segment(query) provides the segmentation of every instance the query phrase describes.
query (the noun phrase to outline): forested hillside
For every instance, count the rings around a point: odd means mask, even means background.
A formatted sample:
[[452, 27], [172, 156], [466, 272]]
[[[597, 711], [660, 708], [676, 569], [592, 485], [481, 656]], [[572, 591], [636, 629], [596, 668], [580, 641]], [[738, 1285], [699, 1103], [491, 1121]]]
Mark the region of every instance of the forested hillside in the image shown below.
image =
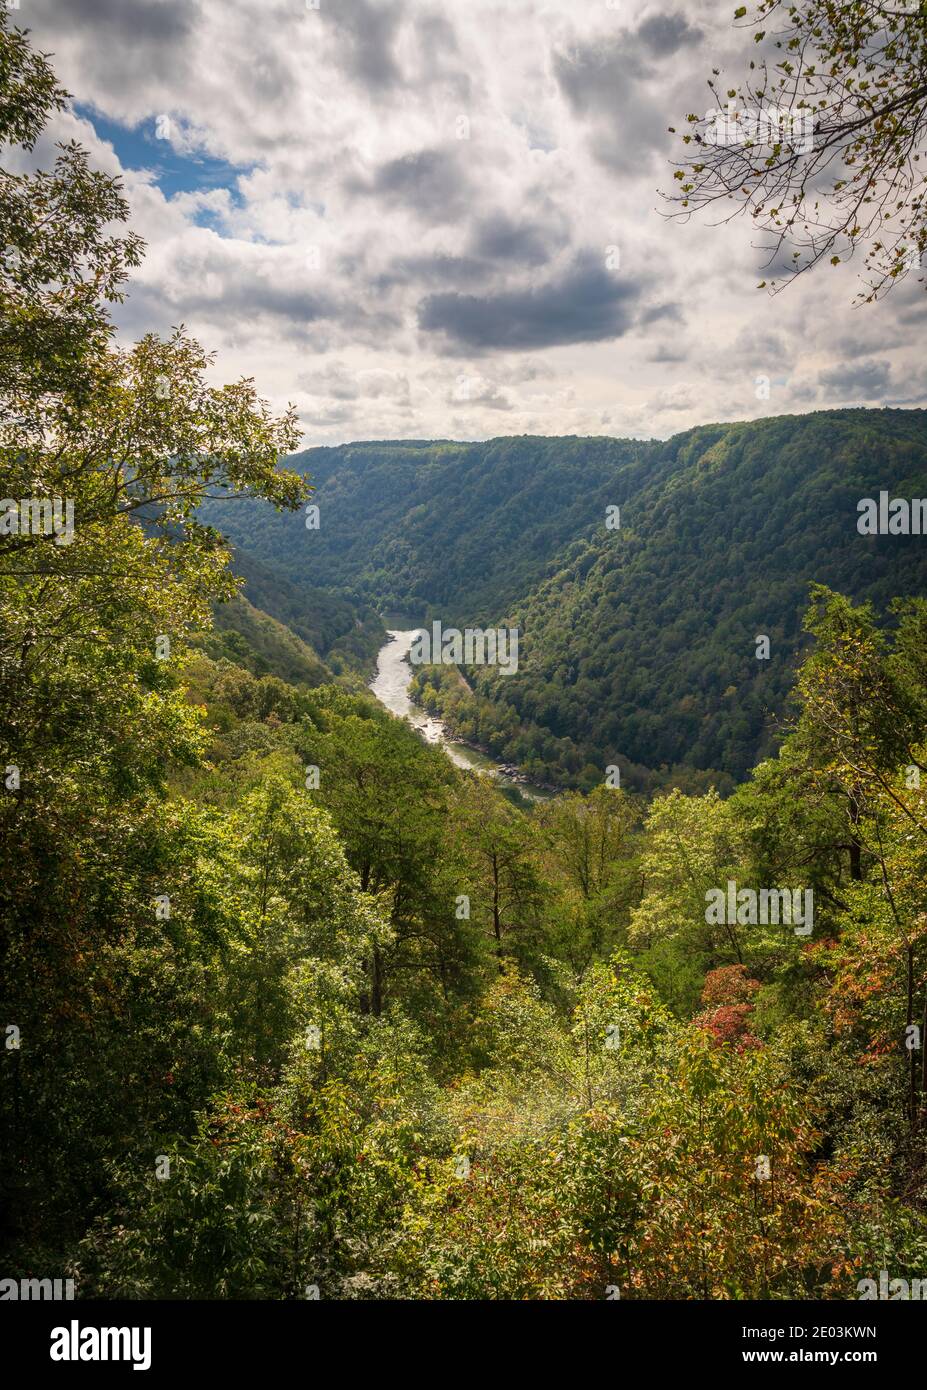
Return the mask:
[[[284, 625], [323, 659], [331, 670], [339, 675], [354, 670], [367, 676], [375, 660], [376, 653], [385, 639], [385, 627], [374, 607], [323, 590], [307, 580], [306, 569], [289, 580], [277, 570], [263, 565], [248, 554], [232, 551], [235, 572], [242, 582], [242, 594], [253, 606]], [[235, 621], [230, 615], [224, 617], [217, 611], [217, 621], [224, 627]]]
[[[520, 629], [519, 671], [507, 676], [489, 667], [468, 672], [476, 698], [445, 668], [419, 673], [418, 695], [459, 733], [541, 777], [592, 788], [607, 764], [618, 764], [641, 788], [668, 780], [729, 788], [777, 744], [798, 654], [809, 583], [818, 580], [884, 610], [894, 593], [921, 592], [927, 580], [922, 536], [859, 534], [857, 504], [863, 497], [927, 495], [927, 416], [920, 410], [846, 410], [695, 429], [663, 443], [594, 439], [504, 439], [482, 444], [361, 444], [297, 454], [289, 465], [313, 476], [320, 529], [307, 532], [301, 517], [281, 517], [269, 508], [213, 505], [208, 511], [249, 552], [288, 575], [312, 574], [314, 582], [422, 620], [437, 617], [447, 625], [505, 624]], [[756, 637], [769, 637], [769, 659], [757, 659]], [[620, 508], [616, 529], [606, 527], [609, 506]]]
[[247, 552], [288, 576], [305, 576], [308, 563], [315, 583], [418, 616], [438, 606], [448, 622], [489, 619], [523, 596], [544, 575], [562, 547], [604, 517], [605, 504], [617, 500], [612, 494], [618, 468], [627, 468], [625, 487], [639, 485], [646, 472], [647, 446], [610, 439], [505, 438], [478, 444], [439, 442], [378, 442], [304, 451], [289, 460], [289, 466], [312, 477], [320, 513], [318, 530], [306, 532], [302, 517], [277, 516], [269, 509], [239, 503], [205, 508]]
[[256, 608], [240, 594], [227, 602], [215, 604], [212, 629], [201, 635], [200, 643], [209, 654], [217, 658], [225, 657], [244, 666], [255, 675], [275, 674], [291, 683], [313, 687], [333, 680], [334, 676], [311, 648], [287, 626]]
[[[377, 625], [372, 588], [301, 613], [302, 580], [274, 594], [272, 573], [252, 570], [266, 601], [238, 602], [237, 557], [204, 518], [204, 501], [219, 489], [288, 514], [300, 530], [313, 483], [285, 466], [298, 441], [294, 414], [274, 415], [249, 379], [214, 385], [208, 354], [184, 331], [118, 348], [108, 313], [142, 256], [119, 185], [69, 145], [48, 173], [4, 172], [0, 184], [0, 459], [11, 500], [0, 535], [0, 1144], [0, 1247], [4, 1280], [73, 1278], [78, 1299], [855, 1299], [881, 1272], [921, 1278], [927, 1266], [927, 791], [927, 608], [913, 539], [842, 540], [858, 487], [913, 491], [920, 475], [921, 414], [838, 415], [708, 430], [646, 450], [599, 441], [596, 469], [628, 450], [628, 492], [598, 499], [623, 505], [621, 531], [567, 537], [589, 502], [559, 475], [569, 526], [545, 500], [574, 578], [548, 577], [499, 487], [525, 606], [528, 677], [548, 649], [587, 663], [570, 688], [605, 720], [607, 669], [634, 676], [625, 652], [695, 653], [689, 697], [700, 702], [708, 676], [746, 687], [739, 645], [768, 614], [777, 692], [789, 685], [784, 651], [802, 649], [785, 741], [728, 795], [672, 789], [647, 797], [606, 782], [521, 809], [355, 687]], [[48, 65], [0, 11], [0, 147], [21, 157], [67, 100]], [[745, 758], [762, 696], [734, 689], [727, 721]], [[638, 737], [670, 740], [683, 686], [665, 671], [668, 693]], [[877, 597], [887, 615], [819, 583], [805, 594], [806, 569]], [[656, 663], [617, 717], [647, 721]], [[54, 499], [74, 505], [71, 534], [40, 522]], [[524, 440], [497, 447], [518, 474]]]

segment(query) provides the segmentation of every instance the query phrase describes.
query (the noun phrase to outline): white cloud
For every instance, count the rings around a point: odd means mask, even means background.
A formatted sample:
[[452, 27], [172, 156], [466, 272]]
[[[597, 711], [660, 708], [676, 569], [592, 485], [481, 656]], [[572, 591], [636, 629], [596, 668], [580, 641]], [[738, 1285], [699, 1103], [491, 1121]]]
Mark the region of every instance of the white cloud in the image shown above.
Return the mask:
[[[665, 130], [702, 102], [712, 65], [743, 69], [750, 39], [731, 30], [729, 0], [646, 3], [598, 0], [320, 0], [319, 10], [288, 0], [29, 0], [28, 24], [76, 99], [101, 116], [137, 131], [124, 176], [135, 227], [148, 241], [148, 255], [117, 318], [125, 338], [183, 322], [217, 353], [216, 376], [252, 375], [277, 406], [295, 401], [311, 444], [381, 436], [474, 438], [521, 432], [666, 435], [693, 423], [820, 407], [884, 384], [900, 397], [919, 399], [923, 291], [908, 283], [872, 309], [852, 310], [855, 270], [821, 268], [773, 299], [755, 289], [762, 259], [745, 220], [714, 228], [665, 219], [657, 189], [670, 183], [675, 139]], [[83, 139], [101, 166], [116, 173], [120, 160], [84, 119], [60, 117], [55, 134]], [[156, 176], [169, 147], [170, 161], [189, 177], [178, 193]], [[770, 378], [770, 400], [758, 400], [754, 382], [760, 373]], [[168, 116], [167, 141], [153, 139], [158, 116]], [[462, 400], [458, 378], [477, 383]]]

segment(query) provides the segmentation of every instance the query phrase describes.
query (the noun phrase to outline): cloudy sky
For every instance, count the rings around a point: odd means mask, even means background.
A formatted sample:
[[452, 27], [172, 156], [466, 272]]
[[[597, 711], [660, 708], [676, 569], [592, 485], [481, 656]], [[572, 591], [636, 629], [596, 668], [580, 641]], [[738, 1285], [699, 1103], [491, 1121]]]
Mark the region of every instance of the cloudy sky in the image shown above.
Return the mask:
[[[296, 403], [308, 445], [377, 438], [478, 438], [521, 433], [666, 436], [697, 423], [857, 404], [925, 404], [927, 375], [920, 350], [925, 294], [912, 275], [878, 306], [852, 308], [859, 268], [822, 266], [773, 299], [756, 288], [763, 258], [745, 219], [722, 227], [679, 223], [660, 215], [678, 147], [666, 128], [712, 105], [704, 80], [719, 65], [735, 84], [751, 39], [730, 27], [734, 0], [494, 0], [20, 0], [13, 22], [29, 29], [76, 100], [74, 112], [55, 121], [54, 138], [79, 138], [107, 170], [120, 173], [148, 255], [117, 318], [124, 341], [183, 322], [217, 356], [216, 377], [252, 376], [275, 406]], [[757, 399], [756, 377], [770, 378], [770, 400]]]

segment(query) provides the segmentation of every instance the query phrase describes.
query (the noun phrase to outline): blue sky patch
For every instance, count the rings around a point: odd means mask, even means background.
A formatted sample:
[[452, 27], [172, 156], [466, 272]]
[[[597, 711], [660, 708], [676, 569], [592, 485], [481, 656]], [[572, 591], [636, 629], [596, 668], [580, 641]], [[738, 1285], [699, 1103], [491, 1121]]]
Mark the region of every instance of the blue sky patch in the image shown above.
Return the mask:
[[155, 117], [143, 122], [134, 128], [125, 126], [111, 120], [89, 107], [78, 104], [75, 109], [80, 117], [89, 121], [99, 137], [112, 145], [124, 169], [148, 169], [154, 174], [159, 188], [168, 199], [179, 193], [207, 192], [217, 188], [228, 188], [233, 204], [242, 205], [237, 185], [238, 177], [250, 171], [251, 166], [237, 166], [218, 158], [204, 154], [181, 154], [173, 149], [170, 140], [157, 137]]

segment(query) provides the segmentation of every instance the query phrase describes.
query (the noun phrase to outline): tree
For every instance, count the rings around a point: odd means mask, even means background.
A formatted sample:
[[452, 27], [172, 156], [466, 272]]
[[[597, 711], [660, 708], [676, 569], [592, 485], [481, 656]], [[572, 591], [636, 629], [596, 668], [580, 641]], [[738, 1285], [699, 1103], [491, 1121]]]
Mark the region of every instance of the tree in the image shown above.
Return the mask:
[[807, 1097], [765, 1050], [738, 1051], [715, 1043], [700, 1029], [691, 1029], [659, 1085], [647, 1089], [618, 1113], [603, 1106], [576, 1127], [568, 1152], [570, 1210], [578, 1209], [592, 1249], [606, 1256], [622, 1298], [757, 1298], [814, 1296], [841, 1224], [838, 1175], [814, 1172], [811, 1156], [819, 1137]]
[[316, 1030], [312, 1050], [317, 1051], [323, 1069], [331, 1065], [345, 1009], [356, 1009], [366, 981], [363, 964], [373, 950], [387, 947], [392, 936], [373, 899], [361, 892], [327, 812], [279, 777], [267, 775], [258, 789], [244, 797], [231, 819], [233, 850], [225, 870], [238, 915], [238, 950], [228, 970], [235, 1039], [243, 1068], [252, 1079], [278, 1080], [283, 1055], [300, 1028]]
[[744, 943], [736, 922], [716, 924], [706, 921], [706, 891], [724, 884], [741, 855], [740, 828], [729, 806], [713, 792], [701, 798], [687, 798], [676, 790], [653, 802], [647, 824], [647, 846], [640, 865], [646, 889], [640, 905], [631, 916], [631, 941], [642, 945], [678, 934], [712, 959], [732, 954], [738, 963], [742, 963]]
[[637, 856], [639, 811], [625, 792], [600, 785], [587, 796], [567, 793], [540, 807], [537, 814], [549, 877], [558, 885], [558, 913], [566, 906], [559, 945], [578, 971], [602, 956], [623, 928], [626, 932], [631, 908], [639, 901], [641, 883]]
[[[797, 691], [802, 709], [788, 751], [799, 755], [815, 790], [841, 801], [849, 876], [842, 905], [854, 940], [847, 950], [858, 959], [869, 945], [872, 971], [863, 977], [865, 992], [883, 993], [892, 983], [903, 1001], [905, 1029], [918, 1026], [927, 1040], [927, 926], [921, 886], [927, 867], [927, 813], [920, 778], [927, 762], [924, 740], [927, 715], [922, 653], [927, 621], [927, 604], [919, 599], [894, 603], [899, 625], [893, 643], [877, 626], [870, 605], [856, 606], [822, 586], [814, 586], [806, 624], [817, 643], [798, 674]], [[908, 1051], [908, 1114], [913, 1128], [927, 1112], [927, 1050]], [[889, 1046], [900, 1019], [880, 1030], [880, 1042]], [[862, 942], [855, 940], [865, 923]], [[893, 937], [895, 950], [886, 947]]]
[[537, 862], [536, 834], [530, 821], [500, 796], [487, 779], [476, 775], [466, 783], [461, 796], [461, 819], [469, 877], [479, 920], [490, 935], [500, 971], [507, 954], [526, 961], [537, 944], [545, 890]]
[[391, 996], [430, 982], [447, 1004], [458, 989], [466, 992], [472, 959], [470, 922], [455, 914], [455, 897], [464, 891], [457, 866], [458, 852], [448, 832], [448, 810], [457, 775], [442, 750], [425, 746], [410, 725], [386, 713], [365, 697], [357, 698], [333, 691], [319, 695], [316, 707], [318, 726], [303, 730], [299, 742], [307, 762], [320, 767], [319, 800], [330, 812], [363, 890], [379, 897], [392, 925], [393, 937], [387, 946], [374, 942], [366, 964], [368, 982], [362, 1005], [375, 1016], [382, 1014]]
[[[104, 1199], [112, 1155], [152, 1142], [157, 1128], [183, 1125], [221, 1075], [222, 1001], [220, 957], [234, 935], [234, 912], [202, 867], [223, 858], [223, 839], [198, 809], [168, 802], [163, 793], [171, 768], [202, 759], [206, 738], [202, 717], [179, 684], [188, 635], [207, 624], [210, 602], [235, 588], [222, 538], [196, 521], [196, 510], [211, 488], [263, 497], [284, 508], [298, 505], [308, 485], [276, 464], [298, 437], [293, 411], [276, 419], [248, 381], [217, 388], [204, 381], [209, 357], [180, 329], [165, 343], [149, 335], [131, 351], [114, 349], [108, 311], [142, 252], [138, 237], [113, 234], [128, 212], [117, 181], [91, 170], [84, 150], [63, 146], [52, 173], [0, 173], [0, 462], [8, 495], [0, 508], [0, 998], [21, 1042], [0, 1059], [8, 1072], [0, 1099], [6, 1206], [27, 1249], [69, 1231]], [[0, 149], [32, 148], [52, 112], [68, 100], [43, 56], [34, 52], [0, 12]]]
[[715, 68], [708, 85], [716, 105], [704, 115], [689, 113], [683, 141], [689, 148], [674, 176], [679, 188], [670, 198], [682, 217], [734, 203], [722, 221], [747, 211], [765, 238], [772, 292], [823, 260], [837, 265], [863, 250], [865, 286], [858, 298], [868, 303], [880, 297], [899, 279], [918, 270], [927, 242], [924, 141], [927, 130], [927, 18], [923, 4], [907, 7], [882, 0], [808, 0], [786, 5], [780, 0], [760, 0], [750, 17], [742, 5], [733, 17], [753, 38], [755, 54], [744, 78], [728, 86]]
[[752, 997], [760, 987], [760, 981], [748, 977], [744, 965], [726, 966], [707, 973], [702, 993], [702, 1001], [706, 1008], [694, 1021], [697, 1025], [707, 1031], [718, 1043], [733, 1042], [738, 1051], [760, 1045], [759, 1040], [747, 1031], [754, 1008]]

